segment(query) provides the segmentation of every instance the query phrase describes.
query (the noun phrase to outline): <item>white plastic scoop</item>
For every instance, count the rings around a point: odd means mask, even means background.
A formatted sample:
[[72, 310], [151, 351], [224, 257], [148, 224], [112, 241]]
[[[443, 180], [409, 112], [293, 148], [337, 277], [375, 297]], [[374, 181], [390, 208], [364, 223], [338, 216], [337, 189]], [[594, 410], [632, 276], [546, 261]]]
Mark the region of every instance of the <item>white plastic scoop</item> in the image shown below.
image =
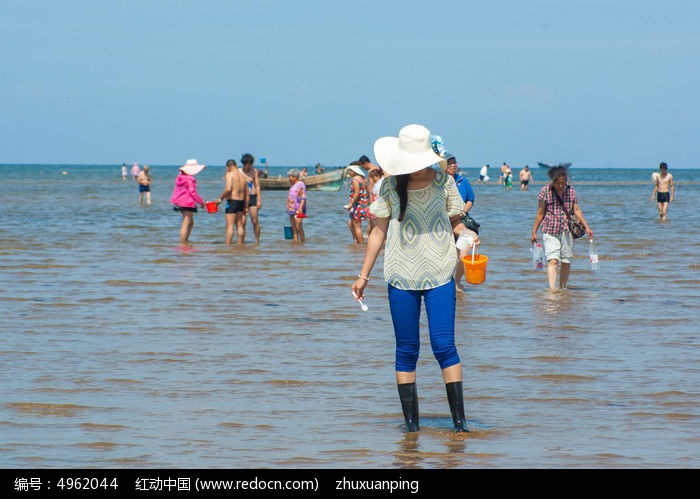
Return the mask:
[[[364, 303], [362, 299], [355, 300], [360, 304], [362, 311], [366, 312], [368, 310], [368, 306]], [[353, 297], [357, 298], [357, 296], [353, 291]]]

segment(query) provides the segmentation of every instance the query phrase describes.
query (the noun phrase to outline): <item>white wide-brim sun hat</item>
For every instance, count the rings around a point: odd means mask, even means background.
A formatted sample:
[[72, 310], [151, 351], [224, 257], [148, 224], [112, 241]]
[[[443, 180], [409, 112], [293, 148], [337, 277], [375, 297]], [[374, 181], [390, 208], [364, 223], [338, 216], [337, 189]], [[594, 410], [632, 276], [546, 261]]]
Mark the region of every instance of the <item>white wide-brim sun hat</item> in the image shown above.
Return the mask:
[[446, 165], [445, 159], [435, 153], [431, 144], [431, 133], [425, 126], [414, 124], [410, 124], [401, 129], [398, 137], [382, 137], [376, 140], [374, 146], [374, 154], [377, 161], [384, 171], [391, 175], [410, 174], [435, 164], [439, 164], [443, 169]]
[[189, 159], [183, 166], [178, 169], [186, 174], [195, 175], [202, 171], [207, 165], [199, 164], [196, 159]]
[[363, 177], [366, 177], [365, 171], [359, 166], [357, 165], [350, 165], [346, 168]]

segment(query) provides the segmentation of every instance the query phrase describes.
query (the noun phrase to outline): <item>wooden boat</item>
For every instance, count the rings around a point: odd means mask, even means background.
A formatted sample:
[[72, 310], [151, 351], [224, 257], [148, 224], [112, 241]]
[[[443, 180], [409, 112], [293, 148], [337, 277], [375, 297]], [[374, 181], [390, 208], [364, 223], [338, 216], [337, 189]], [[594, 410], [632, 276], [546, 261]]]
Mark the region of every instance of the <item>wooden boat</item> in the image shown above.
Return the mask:
[[[345, 169], [341, 167], [320, 174], [308, 175], [307, 177], [300, 179], [306, 186], [307, 190], [332, 191], [338, 191], [343, 184], [345, 177]], [[287, 176], [278, 176], [259, 179], [261, 190], [288, 190], [290, 186]]]
[[562, 167], [567, 168], [571, 166], [571, 163], [560, 163], [556, 165], [551, 165], [546, 163], [538, 162], [537, 161], [538, 166], [542, 168]]

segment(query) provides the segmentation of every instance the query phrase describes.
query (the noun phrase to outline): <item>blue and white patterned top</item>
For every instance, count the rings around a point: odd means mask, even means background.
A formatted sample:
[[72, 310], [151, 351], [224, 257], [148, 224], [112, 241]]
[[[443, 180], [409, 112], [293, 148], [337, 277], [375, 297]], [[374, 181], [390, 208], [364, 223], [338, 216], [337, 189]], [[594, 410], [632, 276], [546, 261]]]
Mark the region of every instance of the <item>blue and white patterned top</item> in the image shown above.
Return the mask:
[[378, 197], [370, 207], [370, 212], [377, 217], [384, 218], [390, 217], [386, 240], [384, 259], [384, 281], [397, 288], [407, 290], [422, 290], [435, 288], [444, 285], [452, 279], [457, 259], [452, 228], [449, 218], [459, 214], [464, 204], [452, 177], [441, 171], [436, 171], [433, 182], [424, 188], [408, 191], [408, 202], [403, 222], [399, 222], [400, 203], [396, 188], [396, 177], [388, 177], [382, 183]]

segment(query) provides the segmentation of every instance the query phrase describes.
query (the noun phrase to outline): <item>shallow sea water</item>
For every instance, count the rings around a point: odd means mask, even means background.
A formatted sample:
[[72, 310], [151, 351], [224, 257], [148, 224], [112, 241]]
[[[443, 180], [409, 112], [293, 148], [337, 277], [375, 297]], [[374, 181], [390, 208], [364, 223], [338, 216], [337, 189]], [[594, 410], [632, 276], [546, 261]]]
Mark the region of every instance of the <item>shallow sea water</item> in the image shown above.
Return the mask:
[[[584, 182], [608, 173], [572, 170], [583, 212], [596, 233], [601, 270], [589, 270], [586, 243], [578, 243], [568, 291], [547, 291], [545, 274], [531, 270], [529, 240], [539, 184], [524, 192], [474, 183], [478, 171], [468, 172], [478, 197], [472, 214], [481, 224], [481, 252], [489, 256], [486, 283], [468, 286], [458, 297], [457, 342], [463, 364], [466, 413], [471, 434], [454, 435], [444, 387], [425, 332], [418, 371], [422, 432], [405, 435], [393, 371], [393, 335], [379, 261], [366, 294], [369, 310], [363, 313], [349, 292], [365, 250], [352, 245], [345, 214], [346, 192], [310, 192], [305, 245], [283, 239], [285, 192], [263, 192], [261, 244], [226, 247], [223, 214], [196, 213], [191, 248], [178, 245], [179, 216], [168, 203], [177, 167], [154, 167], [153, 206], [138, 207], [135, 181], [122, 181], [116, 166], [1, 166], [0, 206], [6, 215], [0, 230], [0, 329], [3, 339], [0, 362], [0, 464], [4, 468], [692, 468], [700, 466], [700, 257], [698, 170], [672, 172], [678, 183], [668, 222], [659, 223], [648, 172], [634, 172], [629, 183]], [[198, 190], [207, 200], [219, 196], [223, 168], [210, 167], [198, 177]], [[625, 182], [631, 175], [615, 171]]]

